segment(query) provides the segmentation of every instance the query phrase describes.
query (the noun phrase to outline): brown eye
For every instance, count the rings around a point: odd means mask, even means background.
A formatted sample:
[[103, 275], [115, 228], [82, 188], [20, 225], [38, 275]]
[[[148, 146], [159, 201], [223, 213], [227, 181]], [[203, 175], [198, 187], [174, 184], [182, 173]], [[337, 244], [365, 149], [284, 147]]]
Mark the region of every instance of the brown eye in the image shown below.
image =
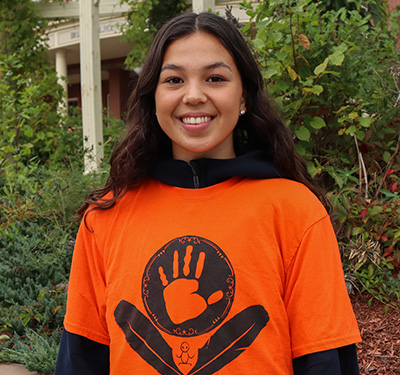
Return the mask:
[[222, 77], [218, 75], [213, 75], [215, 76], [211, 76], [208, 80], [210, 82], [214, 82], [216, 83], [225, 81], [226, 80]]
[[177, 77], [171, 77], [165, 80], [166, 83], [174, 84], [178, 84], [183, 83], [183, 80], [181, 78]]

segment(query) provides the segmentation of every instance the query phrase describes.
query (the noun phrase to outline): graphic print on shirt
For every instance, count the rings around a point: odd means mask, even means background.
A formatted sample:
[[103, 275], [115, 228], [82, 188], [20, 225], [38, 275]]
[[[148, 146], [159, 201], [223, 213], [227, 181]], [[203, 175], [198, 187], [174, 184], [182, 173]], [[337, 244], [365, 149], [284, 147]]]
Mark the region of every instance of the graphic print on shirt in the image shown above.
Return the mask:
[[232, 265], [223, 251], [214, 243], [202, 237], [188, 235], [171, 240], [153, 255], [145, 269], [142, 281], [142, 297], [148, 318], [135, 306], [123, 300], [119, 303], [114, 313], [116, 322], [124, 332], [128, 343], [145, 361], [163, 375], [176, 374], [185, 375], [189, 374], [206, 375], [214, 374], [241, 354], [255, 339], [268, 322], [269, 317], [264, 307], [257, 305], [248, 307], [223, 324], [233, 304], [235, 293], [235, 275]]

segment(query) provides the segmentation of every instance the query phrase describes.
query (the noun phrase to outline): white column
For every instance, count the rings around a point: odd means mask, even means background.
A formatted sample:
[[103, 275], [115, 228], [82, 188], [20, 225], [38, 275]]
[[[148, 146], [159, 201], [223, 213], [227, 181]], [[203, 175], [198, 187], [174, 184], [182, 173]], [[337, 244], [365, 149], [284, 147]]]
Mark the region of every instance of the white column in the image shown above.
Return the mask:
[[66, 81], [67, 75], [67, 66], [66, 51], [61, 49], [56, 51], [55, 60], [55, 66], [58, 78], [58, 83], [62, 86], [64, 91], [63, 98], [63, 102], [64, 108], [62, 109], [66, 110], [68, 105], [68, 82]]
[[210, 9], [213, 11], [215, 11], [215, 0], [192, 0], [192, 8], [193, 12], [198, 13], [207, 11]]
[[83, 132], [85, 153], [85, 172], [89, 173], [98, 169], [100, 163], [104, 156], [103, 145], [102, 111], [101, 88], [101, 63], [100, 52], [99, 29], [99, 0], [80, 0], [80, 59], [81, 81]]

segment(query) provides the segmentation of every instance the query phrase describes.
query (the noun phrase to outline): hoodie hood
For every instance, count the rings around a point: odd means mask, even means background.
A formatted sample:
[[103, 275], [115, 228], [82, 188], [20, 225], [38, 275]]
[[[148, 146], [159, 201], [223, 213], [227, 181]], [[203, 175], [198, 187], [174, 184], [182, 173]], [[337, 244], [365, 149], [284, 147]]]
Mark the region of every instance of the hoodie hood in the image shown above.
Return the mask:
[[151, 170], [151, 176], [161, 182], [166, 184], [184, 188], [202, 188], [214, 185], [234, 177], [240, 177], [260, 179], [279, 178], [285, 178], [285, 175], [275, 167], [270, 156], [262, 150], [258, 150], [230, 159], [213, 159], [205, 158], [193, 160], [189, 162], [170, 158], [166, 158], [158, 159]]

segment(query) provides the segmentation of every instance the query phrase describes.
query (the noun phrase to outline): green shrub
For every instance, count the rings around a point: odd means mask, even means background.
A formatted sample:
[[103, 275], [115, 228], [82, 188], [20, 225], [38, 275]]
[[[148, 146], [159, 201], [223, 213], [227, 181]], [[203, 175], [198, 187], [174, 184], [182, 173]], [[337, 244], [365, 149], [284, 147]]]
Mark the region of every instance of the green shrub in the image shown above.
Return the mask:
[[[95, 187], [103, 184], [107, 172], [89, 175], [84, 175], [78, 170], [66, 170], [54, 171], [38, 165], [22, 166], [17, 173], [12, 165], [8, 166], [0, 176], [0, 258], [0, 320], [0, 359], [18, 362], [33, 370], [45, 373], [53, 370], [55, 358], [65, 312], [67, 286], [74, 241], [79, 223], [76, 219], [75, 213], [89, 192]], [[49, 349], [48, 360], [43, 353]], [[46, 337], [52, 337], [46, 344]]]
[[[0, 236], [0, 255], [2, 259], [0, 266], [0, 295], [2, 314], [0, 318], [0, 326], [6, 326], [19, 334], [23, 335], [25, 327], [29, 327], [33, 329], [56, 329], [62, 325], [63, 313], [65, 305], [65, 294], [61, 292], [67, 284], [67, 277], [69, 270], [72, 252], [70, 235], [56, 228], [52, 228], [43, 219], [36, 222], [18, 222], [3, 231]], [[16, 317], [15, 321], [2, 320], [8, 316]]]
[[11, 362], [16, 362], [20, 363], [30, 371], [36, 371], [40, 374], [50, 374], [54, 372], [58, 352], [59, 340], [57, 336], [53, 335], [41, 335], [30, 329], [25, 339], [22, 342], [19, 336], [8, 339], [12, 344], [13, 350], [6, 348], [0, 351], [0, 361]]

